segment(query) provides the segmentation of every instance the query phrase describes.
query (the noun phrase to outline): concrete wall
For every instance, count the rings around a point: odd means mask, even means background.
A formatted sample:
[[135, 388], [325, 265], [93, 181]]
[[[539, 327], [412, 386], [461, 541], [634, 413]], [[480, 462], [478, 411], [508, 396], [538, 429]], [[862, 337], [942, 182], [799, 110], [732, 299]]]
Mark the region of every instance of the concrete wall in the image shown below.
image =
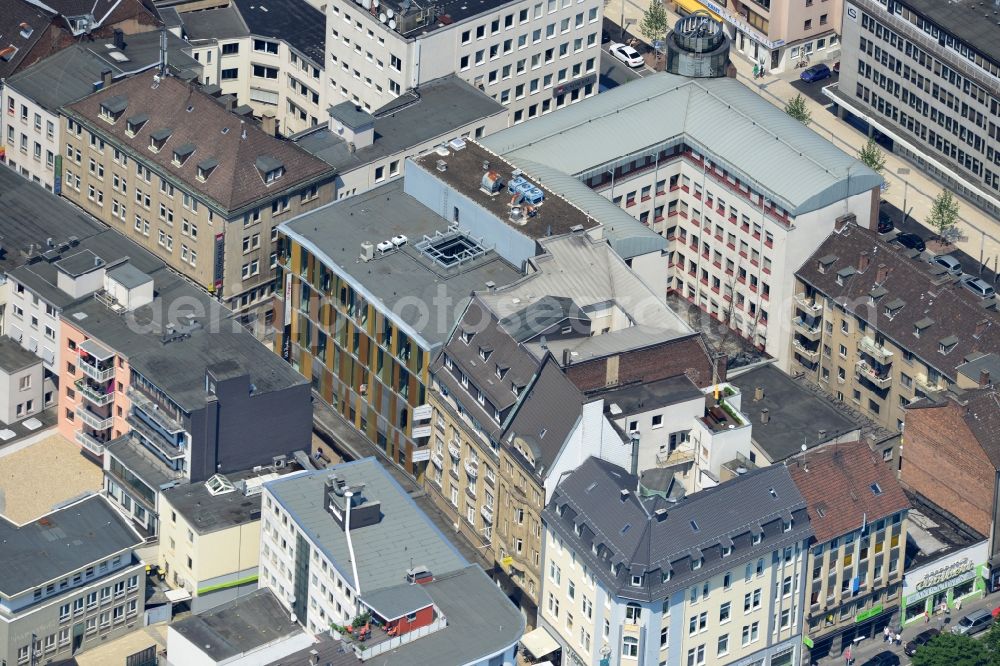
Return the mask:
[[45, 370], [58, 376], [61, 356], [59, 343], [61, 323], [58, 309], [41, 298], [37, 298], [31, 290], [11, 279], [9, 283], [9, 302], [6, 308], [5, 327], [7, 336], [19, 341], [22, 347], [35, 354], [42, 359]]
[[[41, 362], [37, 362], [30, 367], [10, 373], [0, 370], [0, 419], [6, 424], [11, 424], [34, 415], [41, 411], [45, 407], [43, 398], [44, 386]], [[24, 382], [28, 382], [26, 386], [21, 387]]]
[[[23, 94], [7, 85], [0, 89], [2, 104], [0, 116], [0, 136], [6, 149], [6, 165], [25, 177], [42, 185], [49, 191], [53, 190], [55, 178], [55, 158], [61, 151], [61, 129], [58, 116], [48, 111]], [[13, 103], [13, 114], [10, 110]]]

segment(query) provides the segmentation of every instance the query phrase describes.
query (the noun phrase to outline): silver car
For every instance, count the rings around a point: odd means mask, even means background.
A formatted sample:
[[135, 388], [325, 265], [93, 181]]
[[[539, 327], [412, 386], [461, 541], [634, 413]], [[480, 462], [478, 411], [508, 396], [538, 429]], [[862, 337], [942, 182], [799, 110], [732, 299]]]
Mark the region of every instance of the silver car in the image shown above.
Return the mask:
[[993, 298], [996, 294], [994, 287], [985, 281], [974, 276], [968, 275], [961, 279], [963, 285], [969, 290], [981, 298]]
[[937, 255], [932, 258], [931, 262], [944, 268], [945, 268], [948, 273], [954, 276], [959, 276], [963, 273], [961, 264], [958, 259], [949, 254]]

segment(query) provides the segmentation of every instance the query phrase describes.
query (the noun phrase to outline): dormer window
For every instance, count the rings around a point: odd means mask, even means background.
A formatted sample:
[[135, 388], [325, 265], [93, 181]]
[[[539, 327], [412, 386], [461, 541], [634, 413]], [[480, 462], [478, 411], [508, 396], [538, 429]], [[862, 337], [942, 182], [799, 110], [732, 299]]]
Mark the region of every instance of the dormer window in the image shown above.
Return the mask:
[[168, 128], [163, 128], [150, 133], [150, 139], [149, 150], [157, 154], [162, 149], [172, 133], [172, 130]]
[[782, 528], [783, 532], [790, 532], [792, 528], [793, 522], [792, 520], [784, 520], [782, 523]]
[[285, 169], [283, 164], [275, 158], [266, 155], [258, 157], [255, 164], [265, 184], [269, 185], [279, 179], [284, 175]]
[[731, 555], [732, 553], [732, 546], [725, 546], [723, 547], [722, 548], [722, 557], [727, 557]]
[[470, 331], [462, 330], [461, 333], [461, 341], [467, 345], [470, 344], [473, 335]]
[[201, 182], [205, 182], [218, 165], [218, 161], [214, 158], [210, 158], [198, 163], [197, 168], [197, 179]]
[[939, 341], [939, 353], [943, 354], [947, 354], [954, 349], [958, 342], [958, 338], [953, 335], [945, 338]]
[[23, 22], [19, 24], [20, 34], [22, 38], [27, 39], [33, 34], [33, 29], [27, 22]]
[[507, 372], [508, 368], [500, 366], [501, 365], [497, 364], [496, 369], [496, 375], [498, 379], [503, 379]]
[[123, 114], [127, 107], [127, 98], [123, 96], [113, 96], [101, 102], [99, 116], [105, 121], [111, 124], [116, 123]]
[[484, 361], [488, 360], [492, 353], [492, 349], [481, 347], [479, 349], [479, 354], [480, 358]]
[[897, 298], [885, 304], [884, 312], [885, 316], [891, 319], [897, 314], [905, 304], [902, 300]]
[[643, 582], [643, 575], [631, 575], [631, 587], [641, 587]]
[[187, 143], [173, 150], [172, 164], [177, 167], [183, 166], [189, 157], [195, 152], [196, 148], [193, 144]]
[[671, 579], [672, 575], [672, 570], [666, 570], [661, 572], [661, 582], [663, 583], [667, 582]]
[[697, 570], [701, 568], [703, 563], [703, 558], [697, 558], [691, 560], [691, 570]]
[[126, 135], [133, 138], [142, 128], [148, 120], [148, 116], [145, 114], [139, 114], [139, 115], [129, 118], [126, 124]]
[[511, 388], [512, 386], [512, 391], [515, 396], [520, 396], [520, 395], [523, 390], [523, 386], [519, 386], [518, 384], [514, 383], [512, 383]]
[[755, 532], [752, 537], [752, 543], [753, 545], [757, 545], [761, 543], [763, 534], [761, 533], [763, 532]]
[[915, 337], [920, 337], [922, 332], [931, 326], [934, 322], [929, 318], [925, 317], [915, 323], [913, 333]]

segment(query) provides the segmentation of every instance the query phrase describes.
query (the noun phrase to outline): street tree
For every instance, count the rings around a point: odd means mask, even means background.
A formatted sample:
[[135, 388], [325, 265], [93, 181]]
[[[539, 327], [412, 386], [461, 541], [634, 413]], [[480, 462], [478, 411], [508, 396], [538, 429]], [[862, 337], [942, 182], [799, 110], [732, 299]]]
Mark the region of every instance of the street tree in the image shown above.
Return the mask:
[[804, 124], [808, 124], [811, 119], [811, 114], [806, 105], [805, 100], [801, 94], [797, 94], [795, 98], [789, 100], [784, 109], [787, 114]]
[[938, 236], [947, 242], [955, 230], [959, 217], [959, 206], [953, 194], [947, 190], [942, 190], [932, 203], [931, 211], [926, 221], [929, 226], [937, 231]]
[[886, 163], [886, 155], [874, 138], [869, 138], [865, 145], [858, 151], [858, 159], [872, 170], [881, 175], [883, 173]]
[[650, 43], [664, 39], [668, 26], [668, 17], [661, 0], [651, 0], [649, 6], [645, 11], [639, 26], [640, 31]]
[[935, 637], [925, 645], [919, 648], [912, 658], [912, 666], [988, 666], [988, 655], [983, 644], [970, 636], [944, 632]]

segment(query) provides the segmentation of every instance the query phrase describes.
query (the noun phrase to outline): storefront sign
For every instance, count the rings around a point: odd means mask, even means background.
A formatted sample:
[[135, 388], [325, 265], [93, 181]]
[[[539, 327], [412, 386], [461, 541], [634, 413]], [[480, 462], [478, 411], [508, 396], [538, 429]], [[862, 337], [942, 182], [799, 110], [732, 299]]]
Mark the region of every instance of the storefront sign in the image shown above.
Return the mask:
[[753, 28], [740, 16], [734, 15], [724, 7], [721, 7], [716, 3], [709, 0], [699, 0], [700, 4], [722, 17], [725, 21], [731, 24], [752, 39], [765, 46], [770, 49], [775, 49], [785, 45], [785, 40], [779, 40], [772, 42], [762, 35], [757, 29]]
[[906, 604], [909, 605], [915, 602], [933, 595], [973, 579], [976, 577], [976, 570], [970, 570], [956, 577], [948, 579], [934, 585], [921, 588], [919, 592], [906, 596]]
[[883, 611], [883, 606], [880, 604], [872, 608], [857, 614], [855, 617], [855, 622], [862, 622], [878, 615]]
[[428, 403], [414, 408], [413, 413], [413, 420], [420, 421], [430, 419], [432, 415], [432, 408]]
[[919, 592], [931, 586], [935, 586], [952, 578], [973, 570], [975, 565], [967, 556], [958, 561], [941, 568], [933, 571], [928, 574], [916, 584], [916, 590]]
[[805, 646], [810, 649], [814, 648], [814, 643], [812, 639], [807, 635], [803, 635], [803, 637], [802, 641]]
[[213, 283], [215, 291], [220, 291], [222, 287], [223, 281], [225, 258], [224, 233], [217, 233], [214, 238], [215, 242], [215, 247]]
[[597, 74], [591, 74], [578, 79], [574, 80], [558, 86], [554, 87], [553, 97], [557, 97], [585, 87], [585, 86], [594, 84], [597, 80]]

